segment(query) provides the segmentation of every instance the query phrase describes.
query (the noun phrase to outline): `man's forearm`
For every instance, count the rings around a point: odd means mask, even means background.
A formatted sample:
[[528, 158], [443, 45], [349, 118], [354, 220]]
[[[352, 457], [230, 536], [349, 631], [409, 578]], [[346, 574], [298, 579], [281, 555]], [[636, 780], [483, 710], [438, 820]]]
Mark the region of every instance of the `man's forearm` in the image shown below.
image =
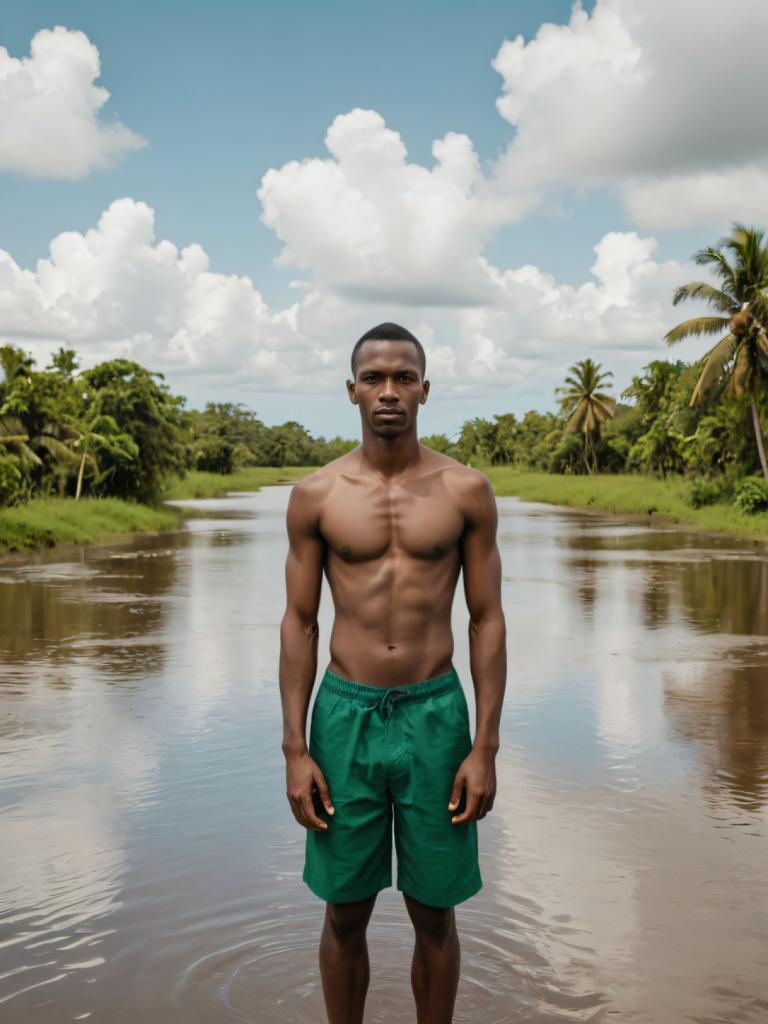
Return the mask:
[[283, 750], [286, 756], [305, 753], [307, 749], [306, 732], [307, 712], [317, 669], [318, 626], [316, 621], [306, 622], [293, 613], [287, 612], [282, 619], [280, 630], [280, 642], [279, 679], [283, 716]]
[[476, 697], [476, 722], [474, 746], [496, 752], [499, 746], [499, 726], [506, 684], [507, 661], [506, 656], [506, 629], [503, 613], [499, 611], [477, 620], [470, 620], [469, 635], [470, 666]]

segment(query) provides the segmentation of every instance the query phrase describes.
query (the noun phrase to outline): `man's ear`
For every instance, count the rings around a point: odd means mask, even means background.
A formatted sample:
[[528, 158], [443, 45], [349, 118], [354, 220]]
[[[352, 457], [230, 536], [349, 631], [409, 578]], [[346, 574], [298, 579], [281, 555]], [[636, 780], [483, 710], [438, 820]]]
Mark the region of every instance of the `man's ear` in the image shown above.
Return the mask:
[[347, 389], [350, 400], [354, 405], [358, 404], [358, 399], [357, 401], [355, 382], [349, 379], [346, 382]]
[[422, 396], [420, 399], [420, 404], [425, 404], [428, 394], [429, 394], [430, 384], [429, 380], [424, 380], [422, 384]]

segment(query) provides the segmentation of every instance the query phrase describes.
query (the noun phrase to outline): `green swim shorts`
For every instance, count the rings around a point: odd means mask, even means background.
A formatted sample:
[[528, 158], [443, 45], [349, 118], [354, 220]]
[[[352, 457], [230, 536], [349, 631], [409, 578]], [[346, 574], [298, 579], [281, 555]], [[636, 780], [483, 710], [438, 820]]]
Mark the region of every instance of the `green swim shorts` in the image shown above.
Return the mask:
[[[393, 817], [397, 868], [397, 888], [422, 903], [445, 908], [467, 900], [483, 886], [478, 863], [477, 821], [453, 825], [448, 805], [456, 770], [472, 748], [467, 701], [454, 666], [448, 673], [420, 682], [390, 688], [353, 682], [326, 670], [318, 689], [310, 720], [309, 752], [325, 774], [334, 808], [333, 816], [322, 809], [319, 814], [329, 824], [326, 831], [307, 830], [303, 880], [316, 895], [329, 902], [347, 902], [367, 898], [392, 884], [392, 835]], [[464, 810], [464, 796], [457, 810]]]

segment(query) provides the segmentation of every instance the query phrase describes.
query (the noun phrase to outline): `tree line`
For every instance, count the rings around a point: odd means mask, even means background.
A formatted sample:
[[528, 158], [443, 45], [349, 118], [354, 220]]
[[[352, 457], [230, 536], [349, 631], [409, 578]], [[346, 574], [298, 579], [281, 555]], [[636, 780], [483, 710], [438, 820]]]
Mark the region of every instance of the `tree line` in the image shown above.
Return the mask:
[[[749, 512], [768, 507], [768, 469], [763, 428], [768, 412], [768, 249], [761, 231], [736, 224], [726, 240], [697, 252], [695, 262], [708, 268], [714, 282], [696, 281], [679, 286], [671, 301], [704, 300], [713, 314], [683, 321], [664, 336], [670, 346], [689, 336], [718, 335], [714, 344], [694, 363], [653, 359], [617, 398], [608, 394], [612, 373], [588, 357], [575, 363], [556, 392], [558, 412], [529, 411], [519, 418], [512, 413], [468, 420], [453, 439], [441, 434], [421, 438], [424, 443], [467, 464], [512, 466], [558, 473], [641, 472], [690, 478], [693, 505], [733, 499]], [[19, 347], [0, 345], [0, 504], [13, 504], [37, 495], [108, 495], [146, 502], [157, 501], [168, 478], [195, 469], [227, 474], [247, 466], [322, 465], [356, 446], [354, 440], [315, 438], [296, 420], [270, 427], [240, 403], [208, 403], [203, 411], [185, 410], [185, 398], [171, 394], [162, 376], [126, 359], [115, 359], [81, 372], [73, 349], [61, 348], [42, 371]]]
[[78, 373], [77, 352], [62, 346], [45, 369], [37, 369], [33, 358], [16, 346], [0, 345], [0, 506], [18, 504], [36, 496], [108, 496], [149, 503], [157, 502], [168, 480], [194, 469], [225, 473], [247, 466], [322, 465], [355, 446], [354, 440], [314, 438], [295, 420], [271, 427], [260, 421], [254, 412], [236, 403], [209, 403], [203, 412], [185, 409], [186, 398], [171, 393], [162, 375], [127, 359], [114, 359]]

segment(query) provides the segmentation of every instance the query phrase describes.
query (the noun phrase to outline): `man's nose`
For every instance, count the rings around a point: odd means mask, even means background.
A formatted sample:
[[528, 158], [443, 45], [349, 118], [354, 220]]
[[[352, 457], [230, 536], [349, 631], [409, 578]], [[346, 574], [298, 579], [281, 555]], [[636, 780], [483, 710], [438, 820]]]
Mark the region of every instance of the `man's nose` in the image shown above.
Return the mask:
[[379, 397], [383, 399], [394, 400], [398, 398], [397, 390], [394, 385], [394, 381], [390, 379], [385, 379], [383, 383], [383, 387]]

